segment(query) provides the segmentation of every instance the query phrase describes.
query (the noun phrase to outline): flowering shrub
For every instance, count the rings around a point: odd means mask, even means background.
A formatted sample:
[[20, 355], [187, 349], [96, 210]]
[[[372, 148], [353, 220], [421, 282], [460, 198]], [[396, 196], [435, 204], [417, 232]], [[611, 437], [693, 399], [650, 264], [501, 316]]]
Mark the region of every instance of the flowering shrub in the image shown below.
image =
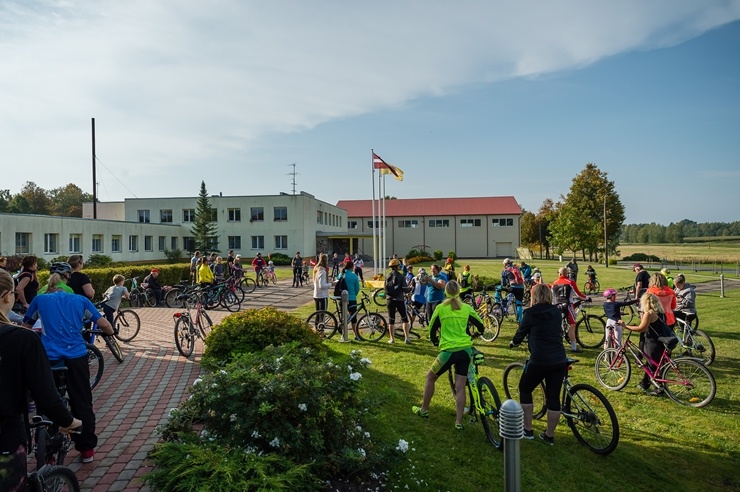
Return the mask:
[[[369, 475], [381, 460], [382, 452], [362, 425], [371, 406], [361, 385], [361, 370], [371, 362], [353, 350], [349, 358], [339, 362], [333, 361], [322, 351], [300, 346], [295, 342], [278, 347], [270, 346], [259, 352], [236, 355], [222, 368], [204, 376], [193, 385], [190, 398], [170, 413], [170, 421], [160, 429], [164, 441], [186, 445], [196, 441], [207, 447], [215, 445], [229, 449], [239, 449], [246, 455], [278, 455], [299, 465], [307, 465], [313, 475], [322, 479]], [[163, 466], [155, 452], [153, 456], [158, 466]], [[207, 476], [205, 464], [202, 471]]]
[[270, 307], [266, 307], [258, 310], [251, 309], [236, 313], [225, 318], [209, 335], [205, 342], [206, 347], [202, 360], [202, 366], [211, 369], [215, 369], [234, 359], [237, 354], [259, 351], [270, 345], [277, 346], [294, 341], [305, 347], [309, 347], [318, 350], [324, 350], [320, 337], [316, 333], [309, 329], [305, 322], [295, 316]]

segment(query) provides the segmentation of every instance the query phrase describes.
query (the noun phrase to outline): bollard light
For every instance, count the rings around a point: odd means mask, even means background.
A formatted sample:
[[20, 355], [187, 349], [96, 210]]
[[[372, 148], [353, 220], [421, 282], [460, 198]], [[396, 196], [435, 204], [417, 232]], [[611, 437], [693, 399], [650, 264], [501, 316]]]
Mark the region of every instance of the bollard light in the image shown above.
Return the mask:
[[520, 492], [521, 488], [520, 473], [520, 442], [523, 436], [523, 419], [524, 415], [522, 407], [517, 401], [509, 399], [501, 405], [499, 413], [499, 428], [500, 434], [503, 439], [504, 453], [504, 490], [507, 492]]

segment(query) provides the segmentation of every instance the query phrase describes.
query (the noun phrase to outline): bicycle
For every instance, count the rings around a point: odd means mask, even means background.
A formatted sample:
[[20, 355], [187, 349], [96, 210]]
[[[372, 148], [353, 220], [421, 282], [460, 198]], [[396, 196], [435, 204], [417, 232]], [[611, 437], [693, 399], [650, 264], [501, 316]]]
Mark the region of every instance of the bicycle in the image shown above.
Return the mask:
[[97, 386], [102, 378], [102, 376], [104, 369], [104, 358], [101, 351], [94, 344], [86, 343], [90, 380], [90, 386], [92, 390]]
[[[638, 315], [637, 313], [638, 309], [632, 305], [627, 305], [620, 308], [620, 315], [622, 320], [627, 324], [631, 324]], [[627, 286], [622, 288], [616, 289], [620, 292], [625, 292], [625, 296], [622, 301], [626, 302], [634, 299], [634, 290], [632, 286]]]
[[679, 346], [677, 350], [684, 356], [701, 359], [704, 365], [708, 366], [712, 364], [715, 358], [715, 347], [710, 337], [705, 332], [694, 327], [688, 322], [676, 317], [676, 322], [673, 328], [677, 338]]
[[182, 280], [177, 284], [168, 288], [163, 288], [166, 292], [164, 295], [164, 301], [167, 307], [174, 308], [182, 307], [178, 302], [177, 298], [181, 295], [190, 291], [196, 286], [191, 284], [189, 280]]
[[600, 283], [595, 275], [589, 278], [584, 284], [583, 289], [584, 287], [584, 293], [589, 294], [593, 294], [601, 292]]
[[270, 268], [266, 268], [262, 270], [262, 274], [265, 285], [266, 285], [270, 283], [275, 284], [277, 283], [277, 277], [274, 271], [269, 269]]
[[[561, 394], [561, 416], [565, 418], [567, 423], [577, 440], [595, 454], [608, 455], [616, 449], [619, 439], [619, 426], [615, 411], [604, 394], [588, 384], [581, 383], [573, 385], [570, 380], [570, 374], [573, 364], [580, 362], [575, 359], [567, 358], [567, 370], [563, 383]], [[524, 372], [529, 361], [528, 356], [524, 363], [515, 361], [504, 370], [504, 388], [507, 398], [513, 398], [513, 388], [518, 388], [518, 378], [514, 387], [513, 381], [514, 377]], [[538, 391], [533, 392], [533, 418], [538, 419], [545, 415], [546, 411], [545, 398], [545, 383], [540, 382]], [[542, 399], [535, 398], [535, 394], [540, 395]]]
[[[23, 490], [37, 492], [80, 492], [80, 486], [77, 478], [72, 470], [63, 466], [56, 466], [46, 465], [37, 470], [26, 474], [26, 481]], [[44, 425], [49, 421], [44, 421], [39, 425]]]
[[474, 308], [483, 322], [485, 328], [483, 333], [480, 338], [488, 342], [494, 341], [498, 336], [500, 332], [500, 322], [494, 311], [494, 306], [493, 299], [486, 291], [494, 286], [489, 287], [483, 286], [480, 294], [476, 298], [468, 294], [463, 300]]
[[114, 336], [105, 334], [95, 323], [93, 323], [88, 327], [83, 328], [82, 333], [84, 339], [90, 344], [95, 344], [96, 336], [100, 336], [106, 346], [114, 356], [119, 363], [123, 363], [124, 356], [121, 349]]
[[[468, 412], [472, 424], [480, 419], [488, 441], [499, 450], [503, 450], [503, 440], [500, 434], [498, 418], [501, 405], [499, 396], [491, 380], [484, 376], [479, 377], [479, 366], [486, 361], [483, 353], [473, 348], [473, 356], [468, 369], [466, 384], [470, 406]], [[453, 398], [456, 398], [456, 390], [454, 366], [447, 371]]]
[[646, 373], [650, 379], [651, 385], [659, 391], [664, 391], [670, 399], [677, 403], [698, 408], [708, 405], [713, 399], [716, 393], [716, 383], [712, 374], [698, 359], [686, 357], [670, 358], [670, 352], [679, 342], [673, 337], [663, 337], [657, 338], [665, 346], [659, 361], [654, 360], [631, 341], [632, 332], [631, 330], [621, 348], [606, 348], [597, 357], [595, 363], [595, 371], [598, 381], [606, 388], [612, 390], [620, 390], [628, 384], [632, 369], [629, 355], [633, 358], [636, 365]]
[[[424, 309], [420, 310], [415, 306], [411, 296], [407, 295], [404, 298], [407, 314], [409, 318], [409, 338], [421, 339], [421, 334], [413, 330], [414, 321], [418, 319], [419, 323], [423, 329], [427, 329], [428, 322], [426, 317], [426, 313]], [[397, 324], [395, 327], [395, 336], [400, 337], [405, 337], [402, 326]]]
[[[30, 433], [31, 441], [29, 448], [30, 452], [35, 458], [37, 470], [46, 465], [63, 465], [67, 454], [73, 443], [69, 433], [63, 433], [59, 431], [59, 427], [42, 415], [34, 415], [31, 419], [30, 427], [33, 431]], [[58, 361], [51, 368], [56, 388], [68, 410], [70, 405], [67, 394], [66, 374], [68, 370], [63, 361]]]
[[592, 306], [590, 298], [586, 301], [577, 300], [573, 303], [577, 318], [575, 334], [577, 343], [584, 348], [596, 348], [604, 344], [606, 322], [603, 316], [599, 316], [592, 314], [588, 314], [588, 311]]
[[226, 282], [194, 289], [193, 292], [198, 294], [205, 309], [216, 309], [219, 305], [231, 312], [238, 312], [241, 308], [241, 302], [236, 294], [228, 286]]
[[[175, 320], [174, 331], [175, 344], [180, 354], [187, 358], [194, 352], [196, 337], [204, 341], [208, 334], [212, 329], [213, 323], [205, 310], [199, 292], [188, 295], [182, 295], [185, 311], [173, 313], [173, 319]], [[195, 317], [191, 316], [190, 311], [191, 306], [194, 306], [196, 310]]]
[[157, 303], [156, 295], [152, 289], [147, 288], [147, 284], [138, 282], [138, 277], [133, 277], [129, 279], [125, 281], [131, 281], [131, 288], [129, 292], [129, 301], [130, 307], [140, 307], [145, 306], [154, 307]]
[[[348, 324], [351, 324], [354, 319], [357, 319], [357, 329], [358, 333], [357, 338], [363, 341], [369, 341], [374, 342], [380, 340], [386, 333], [388, 328], [388, 324], [384, 317], [378, 313], [373, 313], [369, 312], [368, 307], [370, 299], [366, 292], [361, 292], [361, 298], [357, 306], [357, 310], [348, 317]], [[341, 331], [342, 322], [341, 303], [341, 296], [330, 296], [329, 298], [335, 302], [335, 311], [331, 312], [327, 310], [320, 310], [313, 313], [306, 319], [306, 323], [321, 336], [328, 339], [332, 337], [336, 332]]]
[[[494, 302], [490, 308], [493, 315], [497, 318], [499, 325], [505, 320], [518, 324], [516, 309], [516, 300], [514, 294], [507, 288], [506, 288], [499, 285], [495, 287]], [[502, 291], [508, 293], [504, 296], [500, 295]]]

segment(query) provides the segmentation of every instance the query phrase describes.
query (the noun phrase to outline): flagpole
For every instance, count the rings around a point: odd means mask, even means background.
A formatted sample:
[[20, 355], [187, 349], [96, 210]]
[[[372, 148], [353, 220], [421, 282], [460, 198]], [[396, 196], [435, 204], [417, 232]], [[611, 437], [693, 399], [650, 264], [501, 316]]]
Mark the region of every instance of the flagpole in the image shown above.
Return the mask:
[[371, 149], [371, 169], [372, 175], [371, 179], [372, 185], [372, 199], [371, 203], [372, 215], [372, 222], [373, 226], [372, 230], [373, 234], [372, 244], [373, 258], [373, 276], [377, 275], [377, 250], [376, 245], [375, 210], [375, 184], [374, 180], [375, 176], [374, 161], [374, 149]]
[[382, 248], [382, 258], [381, 267], [385, 272], [385, 267], [387, 263], [386, 238], [386, 208], [385, 204], [386, 198], [386, 184], [385, 175], [383, 175], [383, 179], [382, 184], [383, 184], [382, 207], [382, 219], [381, 224], [383, 233]]

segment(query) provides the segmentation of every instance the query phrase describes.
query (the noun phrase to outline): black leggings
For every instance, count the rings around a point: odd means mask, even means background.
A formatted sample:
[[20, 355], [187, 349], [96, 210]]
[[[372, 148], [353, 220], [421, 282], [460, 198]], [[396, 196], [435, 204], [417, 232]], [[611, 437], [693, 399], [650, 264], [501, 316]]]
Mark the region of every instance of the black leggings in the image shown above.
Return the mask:
[[519, 382], [520, 400], [521, 404], [533, 404], [532, 392], [544, 379], [545, 387], [546, 406], [548, 410], [556, 411], [560, 411], [560, 392], [567, 370], [565, 363], [561, 363], [553, 365], [542, 365], [528, 362]]

